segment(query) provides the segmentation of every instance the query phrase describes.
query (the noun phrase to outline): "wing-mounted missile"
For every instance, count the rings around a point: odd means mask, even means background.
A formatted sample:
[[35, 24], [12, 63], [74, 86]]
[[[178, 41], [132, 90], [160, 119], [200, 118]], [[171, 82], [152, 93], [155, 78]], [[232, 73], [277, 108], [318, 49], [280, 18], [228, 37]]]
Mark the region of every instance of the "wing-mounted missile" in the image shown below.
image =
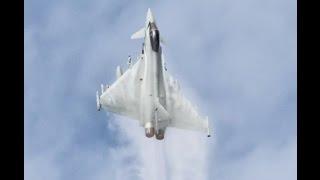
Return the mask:
[[128, 67], [129, 68], [130, 68], [132, 63], [132, 59], [130, 55], [128, 57], [128, 63], [127, 61]]
[[210, 137], [211, 136], [210, 131], [209, 124], [208, 115], [206, 118], [207, 123], [206, 121], [207, 125], [207, 137]]
[[[143, 41], [142, 45], [142, 49], [141, 54], [143, 55], [144, 53], [144, 47], [145, 45]], [[142, 57], [143, 57], [143, 56], [142, 56]]]
[[100, 99], [98, 91], [96, 93], [96, 100], [97, 110], [100, 111], [101, 107]]
[[117, 66], [116, 73], [117, 79], [118, 79], [122, 76], [123, 72], [120, 66]]
[[104, 92], [104, 86], [105, 85], [101, 84], [101, 94], [105, 93]]

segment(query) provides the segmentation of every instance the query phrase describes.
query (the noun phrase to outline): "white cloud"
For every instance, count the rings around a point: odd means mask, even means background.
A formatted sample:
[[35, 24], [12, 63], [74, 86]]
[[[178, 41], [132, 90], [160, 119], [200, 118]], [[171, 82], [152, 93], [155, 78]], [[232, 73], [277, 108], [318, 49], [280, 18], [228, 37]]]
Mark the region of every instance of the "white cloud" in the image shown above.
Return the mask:
[[216, 164], [217, 172], [214, 178], [223, 180], [224, 179], [236, 179], [240, 180], [255, 179], [260, 179], [265, 180], [269, 179], [282, 180], [288, 180], [297, 179], [297, 144], [295, 138], [288, 142], [278, 145], [260, 145], [256, 147], [251, 151], [242, 157], [237, 158], [236, 157], [234, 161], [225, 163], [221, 166], [218, 164]]

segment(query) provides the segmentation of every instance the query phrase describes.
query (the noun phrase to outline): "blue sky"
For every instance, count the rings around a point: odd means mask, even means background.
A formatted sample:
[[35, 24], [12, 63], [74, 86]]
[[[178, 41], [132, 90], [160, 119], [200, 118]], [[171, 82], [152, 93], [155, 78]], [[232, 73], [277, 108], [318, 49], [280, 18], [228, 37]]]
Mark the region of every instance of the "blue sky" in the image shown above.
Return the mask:
[[[197, 179], [239, 180], [272, 179], [296, 179], [297, 151], [297, 115], [297, 77], [296, 0], [244, 0], [240, 1], [222, 0], [181, 1], [113, 0], [41, 0], [25, 0], [24, 47], [25, 69], [25, 116], [25, 151], [25, 179], [35, 180], [78, 179]], [[130, 35], [143, 26], [148, 6], [153, 11], [161, 34], [167, 42], [164, 51], [168, 71], [180, 82], [182, 91], [198, 108], [201, 114], [208, 115], [213, 128], [213, 138], [208, 138], [200, 133], [173, 129], [168, 129], [165, 141], [156, 141], [144, 137], [144, 132], [136, 121], [105, 112], [96, 112], [95, 91], [99, 89], [100, 83], [109, 84], [115, 80], [115, 69], [118, 64], [125, 68], [128, 55], [137, 56], [141, 48], [141, 41], [130, 40]]]

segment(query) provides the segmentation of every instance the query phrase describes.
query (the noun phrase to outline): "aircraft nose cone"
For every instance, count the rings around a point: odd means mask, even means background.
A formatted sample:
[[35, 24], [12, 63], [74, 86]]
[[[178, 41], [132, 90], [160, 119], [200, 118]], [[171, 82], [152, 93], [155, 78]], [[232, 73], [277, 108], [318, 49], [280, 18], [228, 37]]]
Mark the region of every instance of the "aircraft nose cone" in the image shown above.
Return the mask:
[[150, 22], [154, 22], [154, 18], [150, 8], [148, 8], [147, 17], [147, 21]]

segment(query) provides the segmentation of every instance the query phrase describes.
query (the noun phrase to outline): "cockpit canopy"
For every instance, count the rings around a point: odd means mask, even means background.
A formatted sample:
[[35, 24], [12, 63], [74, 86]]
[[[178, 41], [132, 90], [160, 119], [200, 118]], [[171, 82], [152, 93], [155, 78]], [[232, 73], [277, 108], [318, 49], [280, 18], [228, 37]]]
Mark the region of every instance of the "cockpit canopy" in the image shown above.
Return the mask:
[[154, 51], [159, 52], [160, 40], [160, 36], [159, 31], [156, 26], [155, 23], [149, 23], [149, 33], [152, 49]]

